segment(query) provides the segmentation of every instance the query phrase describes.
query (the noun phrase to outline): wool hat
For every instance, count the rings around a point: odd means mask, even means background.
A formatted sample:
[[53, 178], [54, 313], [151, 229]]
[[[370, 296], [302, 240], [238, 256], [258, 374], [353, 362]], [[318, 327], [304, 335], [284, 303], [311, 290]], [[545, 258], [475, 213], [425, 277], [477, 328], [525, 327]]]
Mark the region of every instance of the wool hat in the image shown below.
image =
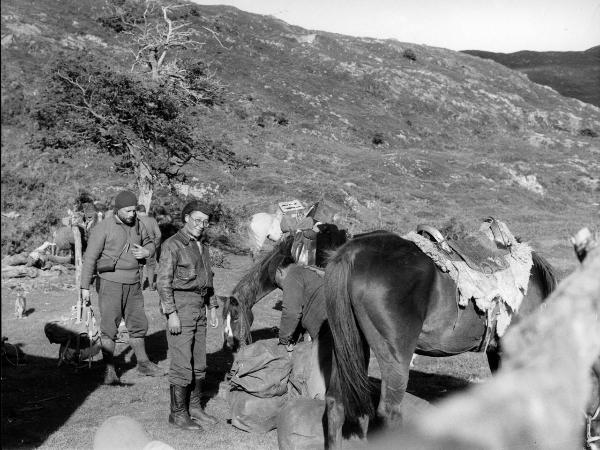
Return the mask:
[[126, 207], [133, 206], [137, 206], [138, 203], [136, 195], [130, 191], [124, 190], [119, 193], [115, 198], [114, 202], [115, 206], [115, 210], [119, 210]]

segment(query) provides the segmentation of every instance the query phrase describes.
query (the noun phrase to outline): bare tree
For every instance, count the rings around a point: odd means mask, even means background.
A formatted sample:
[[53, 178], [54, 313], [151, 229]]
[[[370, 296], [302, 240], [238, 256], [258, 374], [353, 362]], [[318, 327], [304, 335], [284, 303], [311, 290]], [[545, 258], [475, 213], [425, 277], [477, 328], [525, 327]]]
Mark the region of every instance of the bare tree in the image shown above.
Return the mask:
[[[145, 0], [145, 8], [141, 22], [131, 21], [128, 24], [132, 30], [126, 32], [132, 35], [135, 49], [133, 52], [135, 59], [132, 70], [138, 65], [146, 65], [152, 73], [152, 79], [156, 81], [160, 79], [163, 71], [167, 66], [165, 60], [167, 54], [176, 50], [181, 50], [199, 47], [205, 44], [194, 39], [200, 34], [190, 26], [190, 22], [176, 22], [168, 16], [176, 9], [187, 5], [175, 5], [161, 6], [154, 0]], [[153, 17], [159, 6], [162, 12], [161, 20], [157, 20]]]

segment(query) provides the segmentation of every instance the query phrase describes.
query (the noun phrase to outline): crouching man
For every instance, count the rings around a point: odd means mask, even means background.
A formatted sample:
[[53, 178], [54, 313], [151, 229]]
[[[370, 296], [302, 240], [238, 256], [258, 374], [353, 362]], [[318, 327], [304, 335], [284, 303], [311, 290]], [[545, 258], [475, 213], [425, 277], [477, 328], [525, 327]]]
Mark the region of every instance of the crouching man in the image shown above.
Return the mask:
[[216, 311], [217, 303], [213, 287], [213, 275], [210, 263], [209, 247], [206, 241], [205, 230], [209, 223], [209, 206], [201, 201], [193, 201], [184, 206], [181, 216], [184, 227], [162, 244], [158, 272], [157, 287], [163, 312], [167, 318], [167, 337], [170, 362], [169, 378], [170, 388], [170, 408], [169, 423], [186, 430], [200, 430], [202, 425], [216, 424], [217, 420], [203, 411], [201, 404], [201, 399], [206, 372], [206, 306], [210, 312], [211, 326], [216, 327], [218, 323]]

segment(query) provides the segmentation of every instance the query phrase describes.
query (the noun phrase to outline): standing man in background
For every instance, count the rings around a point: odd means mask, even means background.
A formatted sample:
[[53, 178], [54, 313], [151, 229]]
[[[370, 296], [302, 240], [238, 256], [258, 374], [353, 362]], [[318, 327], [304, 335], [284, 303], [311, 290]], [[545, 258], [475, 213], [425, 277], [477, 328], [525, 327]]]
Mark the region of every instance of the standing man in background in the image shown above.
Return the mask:
[[148, 322], [144, 308], [144, 301], [140, 284], [140, 264], [142, 260], [153, 255], [155, 251], [154, 243], [144, 225], [137, 220], [136, 214], [137, 198], [132, 192], [125, 190], [117, 195], [114, 202], [115, 208], [114, 215], [105, 219], [92, 229], [82, 265], [81, 284], [81, 296], [86, 305], [90, 303], [89, 287], [93, 276], [97, 269], [99, 280], [98, 293], [101, 318], [101, 335], [103, 360], [106, 366], [104, 384], [117, 384], [121, 381], [115, 370], [114, 359], [115, 341], [120, 322], [124, 317], [129, 336], [129, 344], [136, 355], [138, 372], [143, 375], [154, 376], [164, 375], [163, 371], [155, 364], [150, 361], [146, 352], [144, 339], [148, 329]]
[[210, 206], [204, 202], [196, 200], [185, 205], [181, 214], [181, 219], [184, 225], [179, 231], [164, 242], [161, 249], [157, 284], [162, 309], [167, 318], [167, 338], [170, 363], [169, 377], [170, 389], [170, 408], [169, 423], [186, 430], [200, 430], [202, 425], [211, 425], [217, 422], [215, 418], [204, 412], [201, 405], [201, 399], [206, 373], [206, 340], [207, 328], [206, 307], [209, 307], [211, 326], [216, 327], [218, 323], [216, 311], [218, 304], [214, 295], [213, 278], [208, 244], [206, 240], [206, 229], [209, 225]]
[[146, 278], [148, 281], [148, 287], [150, 291], [156, 290], [156, 285], [154, 278], [157, 261], [158, 252], [161, 242], [161, 237], [162, 237], [158, 222], [155, 218], [147, 214], [145, 205], [139, 204], [136, 209], [139, 221], [144, 224], [145, 227], [153, 241], [156, 250], [155, 254], [146, 258], [146, 262], [141, 269], [140, 272], [142, 291], [144, 289]]

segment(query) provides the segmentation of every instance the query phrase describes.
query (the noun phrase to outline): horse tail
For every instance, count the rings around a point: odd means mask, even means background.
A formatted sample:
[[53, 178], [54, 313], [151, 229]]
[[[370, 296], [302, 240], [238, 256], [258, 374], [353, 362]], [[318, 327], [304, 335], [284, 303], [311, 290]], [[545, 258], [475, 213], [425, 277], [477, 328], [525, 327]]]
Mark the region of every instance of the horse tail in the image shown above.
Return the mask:
[[555, 289], [557, 285], [557, 278], [554, 270], [550, 263], [543, 257], [536, 252], [532, 251], [533, 268], [537, 273], [541, 282], [542, 294], [544, 298], [550, 295]]
[[334, 346], [334, 363], [337, 368], [337, 372], [344, 408], [349, 418], [356, 418], [374, 413], [370, 396], [370, 384], [368, 376], [368, 366], [365, 362], [364, 339], [358, 326], [352, 305], [348, 287], [353, 266], [354, 256], [349, 252], [341, 251], [331, 259], [326, 267], [325, 284], [325, 293], [328, 321], [333, 336]]

